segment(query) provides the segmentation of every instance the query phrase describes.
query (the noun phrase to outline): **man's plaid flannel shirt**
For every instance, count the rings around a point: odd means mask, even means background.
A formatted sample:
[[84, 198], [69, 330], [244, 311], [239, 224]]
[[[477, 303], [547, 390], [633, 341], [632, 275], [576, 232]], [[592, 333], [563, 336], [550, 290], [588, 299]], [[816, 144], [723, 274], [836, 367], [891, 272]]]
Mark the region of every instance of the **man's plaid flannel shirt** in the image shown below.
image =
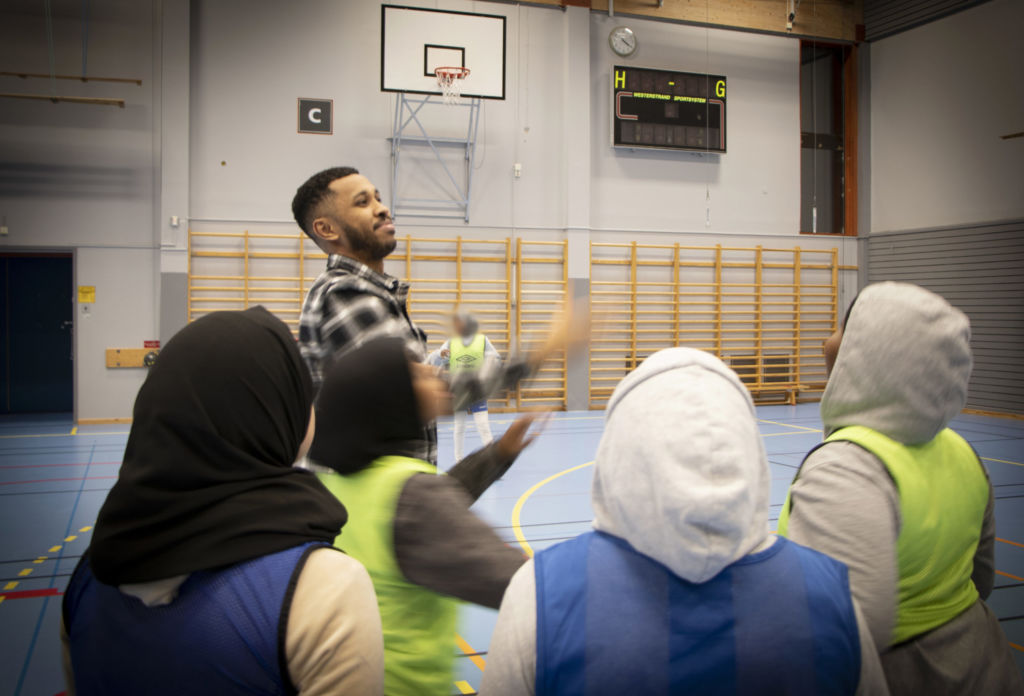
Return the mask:
[[[426, 355], [426, 334], [409, 318], [406, 302], [410, 286], [389, 275], [375, 271], [359, 261], [340, 255], [330, 255], [326, 269], [313, 284], [304, 303], [300, 319], [299, 342], [301, 353], [309, 369], [316, 389], [322, 384], [323, 372], [332, 360], [375, 338], [398, 337], [405, 341], [410, 358], [422, 361]], [[436, 464], [436, 427], [430, 426], [425, 431], [419, 458]]]

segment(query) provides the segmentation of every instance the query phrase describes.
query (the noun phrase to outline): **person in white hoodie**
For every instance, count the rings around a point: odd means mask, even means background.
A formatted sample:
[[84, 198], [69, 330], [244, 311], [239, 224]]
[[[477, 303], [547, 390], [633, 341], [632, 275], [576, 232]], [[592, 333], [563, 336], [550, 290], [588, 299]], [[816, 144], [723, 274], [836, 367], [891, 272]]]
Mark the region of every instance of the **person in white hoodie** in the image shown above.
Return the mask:
[[605, 430], [596, 455], [592, 493], [595, 530], [541, 551], [515, 574], [501, 604], [480, 692], [489, 696], [576, 694], [594, 696], [629, 694], [773, 695], [887, 694], [877, 652], [850, 593], [846, 568], [833, 559], [770, 533], [768, 523], [770, 474], [750, 395], [734, 373], [715, 357], [691, 348], [672, 348], [655, 353], [618, 385], [607, 406]]
[[840, 559], [850, 568], [850, 582], [877, 644], [891, 693], [909, 695], [1024, 694], [1024, 685], [998, 621], [984, 602], [994, 587], [995, 500], [984, 468], [970, 445], [947, 425], [965, 407], [972, 364], [969, 319], [940, 296], [913, 284], [887, 282], [869, 285], [856, 298], [841, 329], [825, 343], [825, 358], [831, 374], [820, 406], [826, 441], [807, 454], [780, 514], [779, 533]]

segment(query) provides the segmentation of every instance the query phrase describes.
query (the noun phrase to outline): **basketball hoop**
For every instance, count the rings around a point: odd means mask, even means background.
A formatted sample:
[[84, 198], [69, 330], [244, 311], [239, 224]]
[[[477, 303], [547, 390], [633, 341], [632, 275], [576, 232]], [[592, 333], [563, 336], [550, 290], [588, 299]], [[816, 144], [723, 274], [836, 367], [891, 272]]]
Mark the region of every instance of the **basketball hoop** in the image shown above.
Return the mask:
[[435, 69], [435, 75], [437, 79], [438, 86], [442, 93], [442, 97], [445, 104], [452, 104], [456, 103], [461, 94], [462, 81], [470, 74], [470, 69], [463, 67], [443, 66]]

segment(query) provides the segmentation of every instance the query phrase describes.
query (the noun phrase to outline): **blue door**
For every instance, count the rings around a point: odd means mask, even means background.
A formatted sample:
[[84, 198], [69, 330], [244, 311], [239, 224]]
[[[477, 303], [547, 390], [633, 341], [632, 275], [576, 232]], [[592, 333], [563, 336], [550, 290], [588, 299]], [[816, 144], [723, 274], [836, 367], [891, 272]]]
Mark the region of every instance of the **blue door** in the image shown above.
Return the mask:
[[0, 254], [0, 287], [3, 299], [0, 303], [0, 413], [72, 412], [73, 407], [73, 379], [72, 334], [73, 300], [72, 259], [70, 254]]

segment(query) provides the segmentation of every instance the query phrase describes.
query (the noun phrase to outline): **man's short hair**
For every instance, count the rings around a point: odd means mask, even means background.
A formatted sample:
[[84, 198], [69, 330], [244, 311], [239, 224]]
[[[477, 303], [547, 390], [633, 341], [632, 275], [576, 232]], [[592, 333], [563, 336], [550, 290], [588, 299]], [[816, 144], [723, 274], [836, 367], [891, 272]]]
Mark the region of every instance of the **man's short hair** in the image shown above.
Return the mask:
[[314, 234], [312, 227], [317, 215], [319, 204], [332, 193], [328, 187], [335, 180], [359, 173], [357, 169], [345, 166], [328, 168], [315, 174], [299, 187], [292, 201], [292, 212], [297, 223], [312, 240], [318, 241]]

